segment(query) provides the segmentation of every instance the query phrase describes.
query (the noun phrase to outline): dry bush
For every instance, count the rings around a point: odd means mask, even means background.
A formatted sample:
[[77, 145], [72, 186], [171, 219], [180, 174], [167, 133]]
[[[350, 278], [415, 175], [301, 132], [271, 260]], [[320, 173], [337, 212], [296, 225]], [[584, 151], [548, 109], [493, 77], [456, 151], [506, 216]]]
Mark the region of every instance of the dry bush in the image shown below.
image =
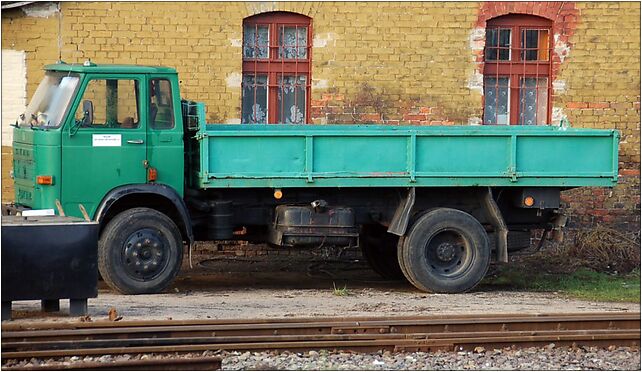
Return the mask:
[[511, 258], [515, 264], [520, 265], [525, 271], [538, 272], [544, 272], [554, 274], [569, 274], [581, 268], [587, 268], [598, 272], [627, 274], [633, 270], [640, 268], [640, 233], [626, 233], [602, 226], [598, 226], [592, 229], [582, 230], [567, 230], [568, 236], [564, 243], [560, 244], [549, 241], [545, 243], [543, 250], [529, 254], [513, 254]]
[[598, 226], [592, 229], [583, 231], [578, 231], [573, 240], [573, 243], [564, 247], [565, 253], [569, 258], [576, 259], [579, 265], [601, 272], [609, 272], [628, 273], [635, 269], [640, 268], [640, 237], [639, 233], [624, 233], [614, 229], [601, 226]]

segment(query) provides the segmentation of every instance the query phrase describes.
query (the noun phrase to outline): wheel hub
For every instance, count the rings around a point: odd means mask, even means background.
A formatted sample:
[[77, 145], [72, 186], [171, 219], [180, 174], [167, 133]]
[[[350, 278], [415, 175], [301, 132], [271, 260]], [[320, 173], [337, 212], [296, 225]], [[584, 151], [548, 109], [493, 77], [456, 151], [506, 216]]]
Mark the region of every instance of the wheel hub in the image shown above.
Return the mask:
[[165, 251], [163, 242], [158, 235], [152, 229], [142, 229], [131, 235], [124, 244], [123, 258], [127, 269], [130, 275], [140, 279], [146, 279], [154, 276], [161, 271], [165, 260]]
[[469, 245], [466, 243], [463, 235], [460, 231], [452, 229], [445, 229], [432, 236], [428, 242], [426, 248], [426, 258], [434, 274], [444, 278], [453, 278], [458, 276], [465, 271], [470, 262], [472, 255]]
[[444, 242], [438, 245], [436, 253], [437, 253], [437, 257], [442, 261], [446, 262], [451, 261], [455, 256], [456, 252], [456, 248], [452, 243], [446, 242]]

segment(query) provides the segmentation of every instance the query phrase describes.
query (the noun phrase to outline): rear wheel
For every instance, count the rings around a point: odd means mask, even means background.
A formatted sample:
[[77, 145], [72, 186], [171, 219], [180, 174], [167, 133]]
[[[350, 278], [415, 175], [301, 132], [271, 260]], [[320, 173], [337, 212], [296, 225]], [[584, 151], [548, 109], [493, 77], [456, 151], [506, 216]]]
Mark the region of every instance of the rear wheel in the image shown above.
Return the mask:
[[392, 280], [399, 280], [405, 277], [400, 267], [397, 257], [397, 245], [399, 237], [393, 234], [387, 232], [385, 227], [378, 225], [363, 225], [360, 242], [362, 253], [373, 270], [385, 279]]
[[112, 288], [121, 293], [126, 294], [158, 293], [165, 289], [175, 278], [181, 266], [183, 247], [182, 237], [178, 228], [170, 218], [155, 210], [147, 208], [134, 208], [120, 213], [109, 222], [103, 231], [98, 246], [98, 260], [99, 270], [105, 282]]
[[490, 262], [490, 249], [487, 235], [481, 224], [471, 215], [462, 211], [446, 208], [440, 208], [428, 212], [420, 217], [409, 229], [408, 233], [400, 245], [399, 260], [409, 281], [419, 289], [430, 292], [449, 293], [458, 293], [470, 290], [482, 280], [488, 269]]

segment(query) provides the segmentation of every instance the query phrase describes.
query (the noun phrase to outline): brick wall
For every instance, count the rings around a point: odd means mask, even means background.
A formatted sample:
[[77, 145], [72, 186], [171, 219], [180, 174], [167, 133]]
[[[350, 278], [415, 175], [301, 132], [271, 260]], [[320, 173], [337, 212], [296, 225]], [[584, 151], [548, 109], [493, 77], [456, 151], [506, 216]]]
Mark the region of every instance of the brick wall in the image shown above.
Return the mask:
[[[315, 124], [372, 122], [422, 125], [479, 123], [482, 113], [482, 99], [480, 59], [486, 19], [516, 11], [552, 18], [555, 41], [553, 118], [568, 118], [574, 127], [615, 128], [622, 132], [620, 167], [623, 177], [620, 185], [613, 190], [616, 199], [593, 189], [572, 191], [565, 194], [570, 213], [583, 223], [589, 224], [626, 219], [631, 229], [639, 229], [639, 194], [631, 185], [639, 184], [640, 128], [640, 4], [632, 2], [576, 2], [522, 3], [431, 2], [349, 3], [315, 2], [201, 3], [63, 2], [59, 12], [27, 16], [22, 9], [2, 11], [2, 46], [26, 52], [28, 84], [26, 93], [31, 96], [42, 74], [41, 65], [55, 61], [59, 53], [67, 63], [78, 63], [90, 58], [97, 63], [128, 63], [175, 66], [180, 74], [182, 96], [206, 102], [208, 121], [238, 123], [240, 119], [242, 20], [248, 16], [269, 11], [291, 11], [312, 17], [313, 34], [311, 115]], [[582, 210], [576, 203], [588, 199], [596, 205], [580, 218]]]
[[563, 197], [569, 204], [572, 224], [577, 227], [601, 223], [633, 231], [640, 231], [640, 3], [591, 2], [577, 4], [580, 14], [573, 37], [569, 41], [570, 52], [560, 71], [559, 78], [565, 88], [559, 94], [558, 105], [574, 126], [593, 128], [617, 128], [621, 133], [619, 170], [621, 177], [618, 186], [611, 191], [603, 189], [578, 189], [567, 192]]

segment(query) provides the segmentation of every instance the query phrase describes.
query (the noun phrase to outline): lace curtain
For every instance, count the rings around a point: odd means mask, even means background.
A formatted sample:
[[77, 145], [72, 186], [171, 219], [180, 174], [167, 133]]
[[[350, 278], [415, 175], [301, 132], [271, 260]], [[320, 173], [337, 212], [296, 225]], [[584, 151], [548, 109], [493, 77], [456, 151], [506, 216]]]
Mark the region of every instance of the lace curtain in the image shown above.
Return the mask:
[[306, 94], [306, 76], [299, 75], [301, 76], [282, 76], [279, 80], [278, 100], [279, 120], [280, 123], [291, 124], [303, 124], [305, 120]]
[[242, 97], [242, 123], [247, 124], [263, 124], [267, 123], [267, 75], [243, 75], [242, 88], [243, 92]]
[[505, 77], [496, 78], [494, 77], [484, 77], [484, 94], [485, 100], [484, 117], [483, 124], [509, 124], [509, 78]]
[[244, 37], [243, 54], [244, 58], [268, 59], [269, 53], [269, 30], [268, 25], [249, 25], [244, 27]]
[[520, 78], [520, 99], [519, 103], [520, 107], [520, 120], [519, 124], [524, 125], [529, 125], [546, 124], [547, 116], [547, 78]]
[[284, 27], [279, 28], [279, 57], [285, 59], [307, 59], [307, 27]]

